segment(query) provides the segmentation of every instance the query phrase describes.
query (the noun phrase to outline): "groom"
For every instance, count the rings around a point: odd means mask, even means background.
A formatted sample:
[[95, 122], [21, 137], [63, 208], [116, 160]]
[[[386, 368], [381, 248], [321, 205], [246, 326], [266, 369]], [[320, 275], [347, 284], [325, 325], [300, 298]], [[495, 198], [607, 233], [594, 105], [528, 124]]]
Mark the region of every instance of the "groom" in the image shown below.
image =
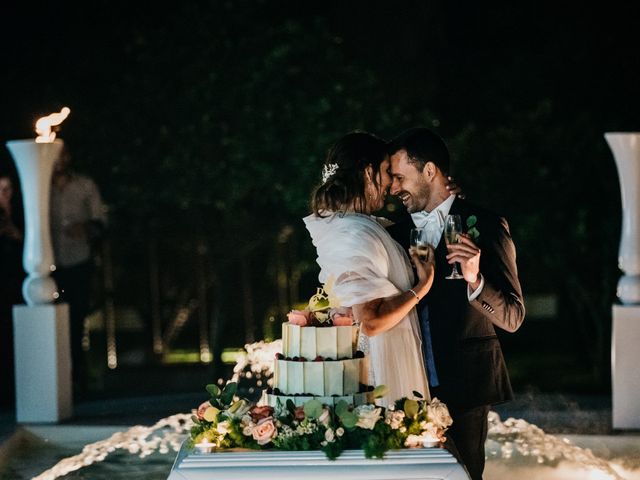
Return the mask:
[[[410, 228], [425, 228], [436, 247], [436, 266], [434, 283], [429, 293], [417, 305], [423, 337], [423, 347], [432, 396], [437, 397], [447, 404], [454, 422], [448, 433], [473, 479], [481, 479], [485, 461], [484, 446], [487, 435], [487, 415], [491, 405], [511, 400], [512, 392], [506, 367], [495, 327], [514, 333], [522, 323], [525, 312], [522, 293], [517, 273], [515, 249], [506, 220], [488, 211], [449, 194], [446, 187], [450, 159], [447, 147], [440, 137], [426, 128], [412, 128], [389, 142], [392, 183], [391, 192], [402, 201], [410, 215], [389, 228], [391, 234], [405, 249], [409, 247]], [[464, 230], [471, 234], [460, 237], [460, 243], [447, 246], [443, 238], [444, 220], [447, 214], [460, 214]], [[445, 279], [457, 261], [464, 280]]]

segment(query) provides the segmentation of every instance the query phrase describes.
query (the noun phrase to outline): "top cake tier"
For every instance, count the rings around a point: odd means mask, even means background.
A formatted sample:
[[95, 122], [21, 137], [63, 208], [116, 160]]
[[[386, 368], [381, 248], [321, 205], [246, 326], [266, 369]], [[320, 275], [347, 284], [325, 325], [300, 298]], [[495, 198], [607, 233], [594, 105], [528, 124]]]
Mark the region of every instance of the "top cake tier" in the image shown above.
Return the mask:
[[358, 331], [358, 326], [302, 327], [286, 322], [282, 326], [282, 335], [283, 355], [288, 358], [303, 357], [309, 360], [313, 360], [320, 356], [326, 359], [348, 359], [353, 358], [356, 351]]

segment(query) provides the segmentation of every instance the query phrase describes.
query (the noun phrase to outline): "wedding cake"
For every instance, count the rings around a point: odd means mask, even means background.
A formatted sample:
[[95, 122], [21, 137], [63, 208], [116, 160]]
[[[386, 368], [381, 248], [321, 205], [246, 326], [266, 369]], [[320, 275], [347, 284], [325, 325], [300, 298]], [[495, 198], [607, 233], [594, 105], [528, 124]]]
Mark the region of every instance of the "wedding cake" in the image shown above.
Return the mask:
[[[211, 397], [194, 411], [188, 447], [202, 453], [227, 452], [222, 463], [225, 470], [233, 465], [243, 469], [248, 459], [269, 468], [285, 458], [294, 458], [288, 452], [322, 450], [327, 458], [336, 459], [346, 450], [362, 449], [366, 458], [382, 458], [387, 451], [404, 447], [433, 446], [445, 440], [444, 434], [451, 422], [446, 406], [436, 399], [399, 397], [392, 406], [386, 407], [375, 404], [376, 399], [385, 396], [385, 385], [369, 386], [368, 357], [358, 349], [359, 328], [354, 323], [351, 308], [340, 308], [340, 301], [332, 295], [331, 283], [327, 282], [310, 300], [304, 309], [291, 311], [282, 327], [282, 342], [273, 364], [273, 377], [258, 404], [236, 396], [238, 382], [227, 382], [222, 389], [214, 383], [206, 386]], [[270, 448], [281, 450], [283, 455], [255, 457], [231, 450], [235, 448], [264, 450]], [[196, 463], [202, 467], [201, 458], [193, 455], [194, 464], [188, 462], [190, 455], [185, 462], [177, 461], [176, 465], [185, 464], [183, 471], [189, 471]], [[271, 368], [272, 350], [267, 348], [268, 356], [257, 356]], [[312, 457], [306, 454], [298, 459], [306, 466]], [[247, 347], [249, 357], [253, 350]], [[329, 464], [317, 463], [319, 467]]]
[[363, 353], [357, 350], [359, 328], [354, 324], [350, 309], [332, 306], [335, 302], [331, 295], [330, 287], [325, 285], [313, 296], [304, 310], [294, 310], [288, 314], [288, 321], [282, 324], [282, 352], [277, 354], [274, 364], [273, 386], [264, 392], [262, 403], [273, 407], [284, 406], [290, 399], [297, 407], [314, 398], [327, 405], [336, 405], [341, 399], [352, 405], [364, 405], [373, 401], [373, 387], [367, 385], [368, 379], [367, 359]]

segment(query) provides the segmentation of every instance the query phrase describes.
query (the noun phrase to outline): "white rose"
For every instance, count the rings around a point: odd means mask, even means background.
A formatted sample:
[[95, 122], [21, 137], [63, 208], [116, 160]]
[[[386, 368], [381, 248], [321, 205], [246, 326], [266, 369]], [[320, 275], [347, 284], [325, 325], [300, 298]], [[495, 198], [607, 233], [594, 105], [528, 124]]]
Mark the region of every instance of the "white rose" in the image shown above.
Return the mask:
[[404, 444], [405, 446], [410, 448], [414, 448], [422, 446], [423, 442], [423, 440], [421, 436], [413, 435], [409, 435], [406, 439]]
[[385, 414], [385, 419], [386, 423], [390, 425], [391, 428], [395, 430], [400, 428], [405, 417], [405, 413], [401, 410], [397, 411], [393, 411], [387, 410]]
[[358, 417], [357, 421], [356, 426], [366, 429], [370, 429], [372, 430], [377, 422], [381, 417], [381, 411], [382, 409], [373, 405], [364, 405], [358, 407], [354, 410]]
[[226, 435], [229, 431], [229, 421], [225, 421], [218, 423], [216, 427], [216, 431], [221, 435]]
[[431, 437], [438, 438], [438, 429], [434, 423], [430, 422], [428, 422], [423, 428], [422, 426], [423, 430], [422, 435], [425, 436], [425, 435]]
[[336, 429], [336, 434], [338, 437], [342, 437], [343, 436], [345, 432], [343, 428], [341, 427], [340, 427]]
[[433, 398], [427, 407], [427, 414], [430, 420], [439, 428], [445, 429], [450, 426], [453, 422], [448, 410], [447, 406], [436, 398]]

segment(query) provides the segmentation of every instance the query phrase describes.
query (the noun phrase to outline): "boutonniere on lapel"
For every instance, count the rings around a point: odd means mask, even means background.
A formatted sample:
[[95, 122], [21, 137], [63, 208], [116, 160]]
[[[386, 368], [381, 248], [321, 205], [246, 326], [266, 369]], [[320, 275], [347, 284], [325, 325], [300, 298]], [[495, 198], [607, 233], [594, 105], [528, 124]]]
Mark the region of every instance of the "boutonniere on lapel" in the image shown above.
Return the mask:
[[475, 215], [471, 215], [466, 219], [467, 233], [472, 240], [476, 243], [479, 238], [480, 233], [476, 226], [477, 222], [477, 218]]

